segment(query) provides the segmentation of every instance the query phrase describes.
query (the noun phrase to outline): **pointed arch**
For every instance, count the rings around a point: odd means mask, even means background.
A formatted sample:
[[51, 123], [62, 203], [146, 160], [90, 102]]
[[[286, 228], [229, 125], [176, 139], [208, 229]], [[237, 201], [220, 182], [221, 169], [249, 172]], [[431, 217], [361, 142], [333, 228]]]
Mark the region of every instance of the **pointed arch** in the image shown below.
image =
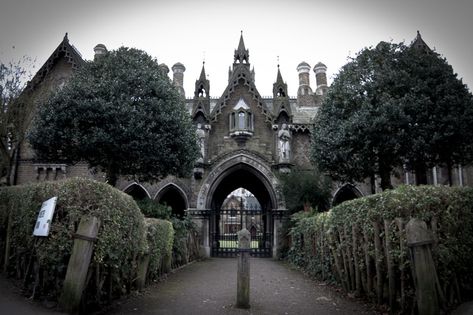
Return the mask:
[[167, 184], [160, 189], [159, 189], [154, 198], [156, 202], [168, 205], [172, 208], [172, 214], [179, 216], [184, 216], [186, 210], [189, 208], [189, 204], [188, 200], [187, 195], [184, 190], [175, 183], [172, 182]]
[[[197, 198], [197, 209], [211, 209], [219, 204], [220, 200], [213, 199], [216, 195], [224, 196], [223, 190], [220, 195], [219, 190], [222, 189], [221, 184], [228, 185], [228, 190], [238, 183], [239, 177], [234, 177], [238, 173], [243, 172], [245, 176], [250, 176], [254, 181], [244, 180], [249, 185], [260, 185], [261, 190], [259, 192], [251, 187], [245, 187], [258, 197], [259, 201], [264, 199], [268, 210], [285, 210], [285, 204], [279, 188], [279, 181], [268, 166], [268, 163], [257, 156], [245, 150], [242, 150], [235, 154], [227, 157], [218, 162], [212, 169], [202, 185]], [[231, 183], [228, 179], [234, 179], [236, 183]], [[262, 208], [265, 205], [261, 204]]]
[[148, 191], [140, 184], [136, 182], [133, 182], [124, 188], [123, 191], [124, 192], [129, 195], [133, 197], [134, 200], [141, 200], [149, 198], [150, 199], [151, 197]]
[[345, 184], [338, 188], [333, 197], [332, 202], [332, 207], [333, 207], [345, 201], [346, 201], [358, 198], [363, 197], [363, 194], [357, 187], [352, 184]]

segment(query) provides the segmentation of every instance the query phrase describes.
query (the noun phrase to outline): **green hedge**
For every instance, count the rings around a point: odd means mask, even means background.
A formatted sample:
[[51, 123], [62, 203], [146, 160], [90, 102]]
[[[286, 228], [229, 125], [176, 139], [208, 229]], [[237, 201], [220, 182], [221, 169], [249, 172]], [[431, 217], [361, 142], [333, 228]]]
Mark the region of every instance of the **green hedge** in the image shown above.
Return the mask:
[[[83, 215], [96, 216], [100, 221], [101, 225], [95, 246], [91, 268], [93, 272], [89, 278], [89, 284], [85, 293], [85, 304], [98, 303], [105, 299], [110, 299], [129, 291], [136, 276], [136, 259], [147, 251], [146, 233], [143, 215], [131, 197], [106, 184], [86, 179], [74, 178], [63, 181], [51, 182], [4, 188], [0, 189], [0, 233], [1, 256], [5, 254], [6, 234], [10, 231], [9, 255], [7, 273], [21, 280], [31, 271], [31, 279], [27, 278], [28, 288], [31, 292], [33, 287], [43, 295], [47, 294], [50, 299], [55, 300], [59, 298], [73, 243], [73, 236]], [[42, 202], [56, 195], [58, 199], [49, 237], [35, 239], [32, 235], [34, 225]], [[41, 283], [33, 281], [38, 274]], [[29, 261], [34, 261], [32, 269]]]
[[177, 268], [199, 258], [200, 258], [198, 233], [197, 228], [191, 217], [186, 215], [182, 217], [178, 217], [172, 214], [172, 208], [164, 204], [157, 203], [156, 201], [150, 199], [138, 200], [137, 203], [145, 217], [161, 219], [170, 221], [174, 230], [174, 239], [172, 249], [172, 260], [171, 264], [172, 268]]
[[[372, 276], [375, 272], [374, 225], [380, 228], [379, 236], [382, 247], [382, 255], [379, 259], [383, 284], [388, 282], [386, 263], [388, 256], [392, 259], [394, 267], [397, 304], [393, 306], [405, 311], [411, 307], [415, 292], [409, 265], [408, 248], [405, 243], [405, 224], [414, 217], [424, 220], [432, 231], [436, 241], [433, 247], [433, 254], [439, 279], [445, 299], [442, 303], [444, 308], [450, 307], [460, 302], [462, 298], [472, 298], [473, 272], [471, 265], [473, 258], [473, 188], [434, 186], [402, 186], [397, 189], [345, 202], [335, 207], [328, 212], [319, 214], [296, 214], [292, 216], [293, 225], [290, 231], [291, 245], [288, 255], [290, 261], [320, 279], [337, 282], [349, 291], [353, 291], [373, 298], [376, 294], [373, 279], [369, 280], [367, 275], [370, 271]], [[357, 287], [355, 278], [356, 266], [361, 271], [361, 281]], [[388, 236], [392, 247], [390, 254], [386, 254], [385, 245]], [[385, 287], [381, 296], [382, 303], [387, 302], [387, 290]], [[401, 292], [401, 278], [404, 286]], [[337, 271], [336, 257], [339, 263]]]
[[148, 269], [148, 280], [155, 280], [164, 273], [170, 271], [174, 236], [174, 230], [171, 222], [164, 220], [152, 218], [146, 218], [145, 220], [147, 229], [148, 251], [150, 258]]

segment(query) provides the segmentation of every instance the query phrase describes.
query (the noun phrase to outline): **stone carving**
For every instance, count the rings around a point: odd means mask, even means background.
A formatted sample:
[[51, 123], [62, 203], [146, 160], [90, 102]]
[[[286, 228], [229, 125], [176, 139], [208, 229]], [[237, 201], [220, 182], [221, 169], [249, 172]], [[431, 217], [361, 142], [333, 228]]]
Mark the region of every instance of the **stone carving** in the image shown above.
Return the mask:
[[287, 124], [282, 124], [281, 128], [278, 132], [278, 140], [279, 158], [279, 162], [281, 163], [285, 162], [289, 162], [290, 156], [290, 143], [291, 135], [289, 130]]
[[205, 154], [205, 132], [201, 124], [200, 123], [198, 124], [197, 125], [196, 133], [197, 137], [197, 142], [199, 146], [200, 150], [200, 156], [197, 161], [198, 162], [202, 163], [204, 162]]

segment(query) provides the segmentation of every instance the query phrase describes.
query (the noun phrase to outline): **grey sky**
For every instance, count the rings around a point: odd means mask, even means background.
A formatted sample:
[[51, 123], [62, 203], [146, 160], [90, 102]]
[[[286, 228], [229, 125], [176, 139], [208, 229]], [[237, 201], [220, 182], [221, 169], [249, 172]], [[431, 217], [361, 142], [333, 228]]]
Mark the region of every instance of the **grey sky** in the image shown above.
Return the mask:
[[[329, 78], [346, 62], [348, 56], [353, 55], [365, 46], [375, 45], [382, 40], [410, 43], [419, 29], [427, 44], [445, 57], [471, 90], [473, 82], [473, 67], [470, 60], [473, 55], [473, 2], [469, 0], [452, 0], [448, 1], [432, 0], [393, 1], [379, 0], [338, 1], [300, 0], [285, 1], [249, 0], [230, 1], [224, 0], [184, 0], [162, 1], [140, 0], [135, 1], [111, 0], [94, 1], [46, 0], [3, 0], [0, 4], [0, 57], [2, 61], [27, 55], [36, 58], [39, 67], [46, 60], [62, 39], [65, 32], [69, 33], [70, 42], [80, 51], [85, 59], [92, 59], [94, 46], [98, 43], [103, 43], [110, 49], [115, 49], [122, 45], [142, 49], [170, 67], [178, 61], [186, 66], [184, 82], [187, 97], [193, 95], [195, 81], [199, 76], [204, 55], [211, 86], [210, 91], [211, 96], [220, 97], [228, 81], [228, 67], [233, 63], [233, 51], [237, 47], [241, 29], [250, 55], [250, 63], [255, 67], [257, 88], [262, 96], [271, 96], [277, 70], [277, 56], [280, 56], [281, 73], [288, 84], [290, 95], [295, 95], [298, 87], [297, 66], [301, 61], [306, 61], [312, 66], [321, 61], [327, 65]], [[311, 85], [315, 87], [315, 77], [312, 72]]]

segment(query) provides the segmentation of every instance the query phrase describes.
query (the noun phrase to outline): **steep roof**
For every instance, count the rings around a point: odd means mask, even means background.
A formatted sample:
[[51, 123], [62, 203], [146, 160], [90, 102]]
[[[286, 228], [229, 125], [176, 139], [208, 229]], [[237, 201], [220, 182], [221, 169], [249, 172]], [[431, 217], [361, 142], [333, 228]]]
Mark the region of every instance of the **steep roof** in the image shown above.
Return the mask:
[[85, 62], [80, 54], [73, 45], [69, 44], [68, 34], [66, 33], [62, 41], [43, 65], [38, 71], [33, 78], [27, 85], [27, 89], [35, 89], [38, 84], [41, 83], [48, 73], [49, 73], [59, 60], [63, 59], [72, 66], [73, 69], [77, 69], [82, 66]]

